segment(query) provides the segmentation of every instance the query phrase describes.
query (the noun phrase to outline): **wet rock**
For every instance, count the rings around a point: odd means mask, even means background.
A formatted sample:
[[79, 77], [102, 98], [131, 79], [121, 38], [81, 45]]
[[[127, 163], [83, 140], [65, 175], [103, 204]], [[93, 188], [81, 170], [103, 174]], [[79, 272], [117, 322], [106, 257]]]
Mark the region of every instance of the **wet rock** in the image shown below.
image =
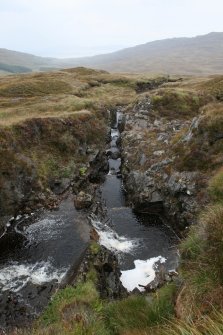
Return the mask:
[[93, 183], [97, 183], [103, 180], [105, 175], [109, 170], [109, 166], [107, 157], [106, 152], [103, 152], [99, 151], [95, 157], [93, 161], [90, 162], [90, 169], [88, 177], [89, 181]]
[[88, 208], [92, 205], [93, 199], [91, 195], [86, 193], [82, 191], [80, 193], [74, 197], [74, 204], [75, 208], [79, 210], [82, 209]]
[[95, 259], [93, 264], [98, 274], [98, 288], [102, 298], [116, 299], [126, 297], [128, 294], [126, 290], [123, 286], [120, 280], [121, 272], [119, 268], [118, 261], [115, 255], [104, 247], [100, 246], [100, 250]]
[[149, 284], [145, 286], [141, 285], [138, 285], [144, 288], [146, 292], [155, 292], [155, 291], [163, 286], [168, 283], [174, 281], [178, 274], [177, 272], [173, 270], [171, 271], [166, 271], [164, 266], [162, 264], [158, 266], [160, 267], [159, 268], [156, 272], [156, 275], [153, 281], [149, 283]]
[[117, 178], [122, 178], [122, 174], [121, 171], [117, 171], [116, 174]]
[[10, 231], [10, 232], [4, 234], [0, 239], [0, 258], [5, 258], [14, 257], [18, 254], [18, 250], [20, 250], [23, 246], [26, 240], [26, 237], [23, 235], [14, 231]]
[[126, 178], [125, 183], [128, 195], [133, 203], [136, 210], [141, 212], [148, 211], [153, 211], [153, 209], [159, 209], [161, 212], [163, 208], [163, 198], [160, 192], [156, 188], [154, 179], [145, 173], [133, 171], [128, 174], [127, 180]]
[[119, 158], [120, 158], [121, 155], [119, 151], [118, 150], [113, 152], [112, 152], [110, 157], [111, 159], [116, 160]]

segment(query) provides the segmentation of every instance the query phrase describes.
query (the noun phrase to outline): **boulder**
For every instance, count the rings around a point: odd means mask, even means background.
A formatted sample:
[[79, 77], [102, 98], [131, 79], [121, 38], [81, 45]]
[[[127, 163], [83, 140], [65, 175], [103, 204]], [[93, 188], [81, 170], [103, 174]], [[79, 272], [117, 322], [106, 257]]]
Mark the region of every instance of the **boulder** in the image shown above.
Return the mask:
[[79, 210], [83, 209], [88, 208], [92, 205], [93, 200], [91, 195], [86, 193], [82, 191], [80, 193], [74, 197], [74, 204], [75, 208]]

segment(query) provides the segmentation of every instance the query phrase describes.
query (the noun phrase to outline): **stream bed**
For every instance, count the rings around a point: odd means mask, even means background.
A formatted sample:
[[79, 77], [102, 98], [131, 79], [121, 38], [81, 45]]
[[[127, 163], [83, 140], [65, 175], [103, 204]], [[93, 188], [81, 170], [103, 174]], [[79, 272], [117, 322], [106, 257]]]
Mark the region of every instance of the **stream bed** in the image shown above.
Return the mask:
[[122, 273], [121, 281], [128, 291], [132, 291], [136, 286], [140, 291], [144, 290], [137, 284], [146, 285], [154, 279], [156, 265], [162, 263], [166, 271], [174, 270], [177, 268], [179, 259], [177, 245], [179, 239], [172, 229], [166, 223], [165, 218], [154, 214], [143, 214], [137, 213], [131, 208], [125, 205], [125, 194], [120, 173], [121, 163], [121, 159], [119, 153], [119, 149], [117, 145], [120, 135], [118, 128], [119, 122], [122, 117], [121, 113], [117, 113], [116, 120], [111, 131], [111, 137], [110, 148], [108, 149], [109, 155], [109, 172], [101, 188], [102, 200], [105, 203], [109, 220], [108, 224], [104, 224], [95, 218], [91, 221], [100, 236], [100, 243], [112, 251], [117, 255]]
[[[75, 210], [71, 194], [61, 202], [58, 210], [48, 211], [44, 210], [27, 217], [18, 217], [8, 224], [7, 230], [0, 239], [0, 334], [2, 329], [24, 325], [35, 319], [47, 304], [53, 293], [64, 279], [71, 268], [75, 269], [82, 258], [88, 244], [90, 227], [85, 213]], [[177, 246], [178, 238], [170, 228], [166, 225], [165, 220], [157, 215], [135, 213], [132, 208], [125, 206], [125, 198], [120, 171], [121, 161], [117, 140], [120, 136], [118, 125], [120, 114], [117, 112], [117, 118], [111, 129], [111, 141], [109, 151], [109, 172], [100, 188], [102, 204], [106, 206], [108, 222], [103, 224], [97, 217], [93, 216], [91, 220], [100, 237], [99, 242], [117, 255], [122, 273], [121, 279], [125, 287], [130, 291], [139, 284], [145, 284], [154, 277], [156, 263], [161, 262], [168, 271], [177, 268], [178, 259]]]

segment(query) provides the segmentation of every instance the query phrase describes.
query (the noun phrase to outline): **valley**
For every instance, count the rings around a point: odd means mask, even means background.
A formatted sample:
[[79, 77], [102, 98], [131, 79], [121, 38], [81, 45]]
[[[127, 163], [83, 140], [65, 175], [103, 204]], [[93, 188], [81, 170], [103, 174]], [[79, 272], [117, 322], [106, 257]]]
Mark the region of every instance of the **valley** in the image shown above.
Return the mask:
[[[111, 74], [105, 71], [82, 68], [74, 68], [46, 73], [19, 74], [0, 78], [0, 230], [1, 269], [0, 278], [1, 295], [0, 300], [0, 327], [9, 334], [114, 334], [178, 334], [177, 329], [190, 327], [203, 334], [216, 334], [207, 327], [221, 327], [222, 299], [221, 246], [222, 230], [221, 226], [222, 210], [222, 114], [223, 76], [200, 77], [182, 76], [156, 76], [137, 74]], [[24, 326], [33, 327], [28, 331]], [[205, 320], [201, 326], [200, 319]]]

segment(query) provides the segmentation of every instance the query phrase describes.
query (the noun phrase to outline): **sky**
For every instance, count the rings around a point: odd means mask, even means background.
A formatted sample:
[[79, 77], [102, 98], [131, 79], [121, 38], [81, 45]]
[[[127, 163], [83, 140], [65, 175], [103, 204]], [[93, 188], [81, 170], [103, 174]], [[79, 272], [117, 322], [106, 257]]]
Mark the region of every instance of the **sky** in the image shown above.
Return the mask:
[[223, 0], [0, 0], [0, 47], [34, 54], [40, 56], [56, 57], [60, 58], [71, 57], [79, 57], [111, 52], [127, 47], [145, 43], [155, 40], [176, 37], [190, 37], [204, 34], [215, 31], [223, 33]]

